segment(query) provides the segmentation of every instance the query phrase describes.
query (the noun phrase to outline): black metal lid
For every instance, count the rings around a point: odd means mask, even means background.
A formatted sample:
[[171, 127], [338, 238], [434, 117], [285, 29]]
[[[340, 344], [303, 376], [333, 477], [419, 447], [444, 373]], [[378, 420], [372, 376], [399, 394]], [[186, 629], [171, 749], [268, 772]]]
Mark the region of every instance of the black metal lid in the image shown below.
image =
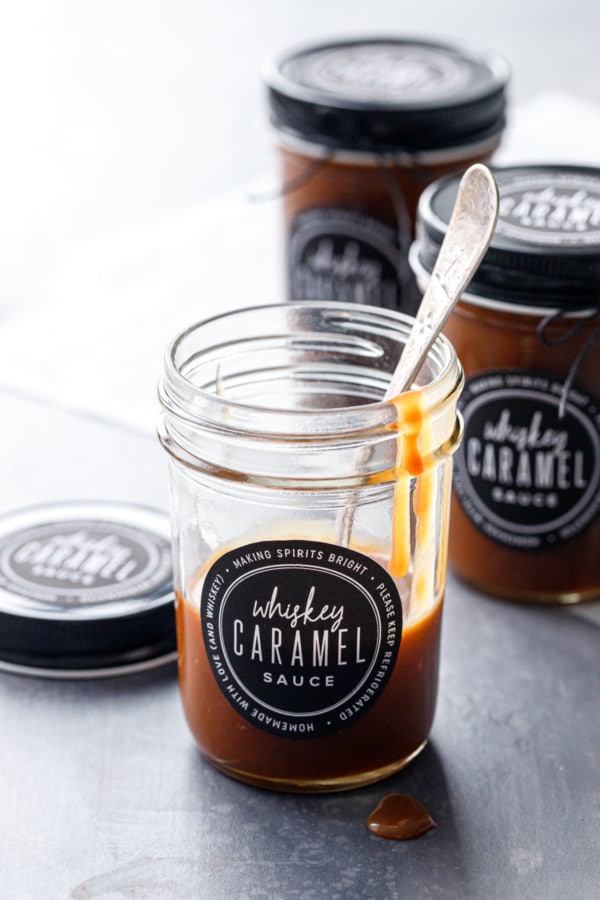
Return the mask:
[[[578, 166], [553, 165], [494, 168], [500, 196], [499, 220], [491, 244], [477, 272], [465, 293], [480, 298], [512, 304], [570, 311], [595, 308], [600, 302], [600, 169]], [[431, 273], [447, 228], [457, 193], [460, 176], [452, 176], [429, 185], [420, 198], [417, 223], [417, 237], [411, 252], [411, 265], [416, 272]]]
[[57, 677], [91, 677], [136, 671], [160, 665], [176, 658], [172, 572], [168, 517], [155, 510], [126, 504], [77, 502], [46, 505], [20, 510], [0, 518], [0, 670]]
[[508, 80], [508, 67], [499, 56], [479, 56], [452, 46], [427, 41], [387, 37], [345, 41], [309, 46], [286, 53], [271, 63], [266, 73], [271, 119], [276, 127], [304, 139], [335, 149], [375, 152], [414, 152], [452, 148], [489, 139], [501, 132], [505, 123], [505, 91]]

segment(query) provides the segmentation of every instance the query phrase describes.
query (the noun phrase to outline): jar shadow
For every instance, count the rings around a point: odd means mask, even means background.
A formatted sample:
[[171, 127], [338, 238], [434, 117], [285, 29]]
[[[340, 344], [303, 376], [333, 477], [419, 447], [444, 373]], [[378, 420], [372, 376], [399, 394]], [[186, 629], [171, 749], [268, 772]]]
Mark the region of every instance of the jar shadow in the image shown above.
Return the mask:
[[429, 742], [417, 758], [403, 769], [391, 777], [347, 794], [325, 795], [325, 805], [330, 801], [337, 806], [342, 798], [348, 798], [348, 814], [355, 819], [359, 808], [364, 812], [363, 818], [365, 822], [368, 815], [386, 795], [393, 793], [407, 794], [417, 800], [425, 807], [436, 823], [436, 841], [439, 850], [443, 850], [445, 861], [461, 869], [462, 854], [460, 838], [455, 822], [450, 794], [442, 760], [433, 742]]
[[[324, 883], [339, 890], [346, 885], [350, 895], [358, 899], [396, 895], [415, 890], [425, 883], [439, 887], [441, 896], [447, 885], [449, 870], [458, 896], [469, 896], [469, 872], [442, 758], [431, 742], [413, 762], [394, 776], [360, 789], [320, 794], [269, 791], [235, 781], [212, 767], [195, 748], [190, 748], [184, 793], [190, 808], [201, 814], [202, 828], [218, 837], [220, 860], [210, 867], [211, 888], [242, 892], [263, 891], [259, 896], [282, 896], [283, 886], [302, 884], [302, 896], [322, 896]], [[386, 793], [409, 794], [424, 805], [438, 825], [417, 839], [401, 841], [383, 839], [367, 832], [366, 819]], [[198, 859], [193, 861], [193, 882], [200, 885], [207, 876], [206, 866]]]

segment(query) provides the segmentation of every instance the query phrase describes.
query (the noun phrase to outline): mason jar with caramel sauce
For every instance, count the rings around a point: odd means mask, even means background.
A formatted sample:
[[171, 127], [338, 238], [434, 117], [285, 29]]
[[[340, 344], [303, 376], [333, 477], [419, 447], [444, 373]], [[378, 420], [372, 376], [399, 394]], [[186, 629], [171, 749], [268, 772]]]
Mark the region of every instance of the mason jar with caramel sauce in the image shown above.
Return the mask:
[[496, 56], [484, 57], [462, 49], [425, 41], [388, 38], [359, 40], [311, 46], [285, 54], [271, 64], [266, 75], [271, 120], [279, 147], [286, 240], [286, 274], [289, 298], [301, 300], [360, 302], [414, 313], [418, 297], [408, 262], [419, 196], [429, 183], [449, 173], [463, 171], [474, 162], [488, 162], [499, 143], [504, 126], [505, 94], [508, 77], [506, 64]]
[[[444, 330], [453, 343], [465, 370], [466, 384], [460, 403], [466, 435], [455, 461], [449, 564], [460, 577], [486, 593], [513, 600], [572, 604], [600, 594], [600, 169], [555, 165], [495, 169], [500, 195], [500, 215], [495, 235], [480, 268]], [[417, 239], [411, 251], [411, 262], [421, 287], [425, 286], [448, 223], [458, 184], [452, 177], [430, 187], [420, 201]]]
[[389, 402], [382, 399], [413, 322], [399, 313], [357, 305], [293, 303], [236, 311], [193, 326], [169, 346], [160, 391], [162, 410], [158, 434], [170, 457], [172, 527], [180, 687], [186, 719], [204, 757], [226, 774], [254, 785], [288, 791], [330, 791], [355, 787], [390, 775], [417, 755], [428, 739], [436, 704], [452, 458], [461, 434], [456, 405], [463, 377], [451, 345], [444, 338], [435, 343], [412, 391]]

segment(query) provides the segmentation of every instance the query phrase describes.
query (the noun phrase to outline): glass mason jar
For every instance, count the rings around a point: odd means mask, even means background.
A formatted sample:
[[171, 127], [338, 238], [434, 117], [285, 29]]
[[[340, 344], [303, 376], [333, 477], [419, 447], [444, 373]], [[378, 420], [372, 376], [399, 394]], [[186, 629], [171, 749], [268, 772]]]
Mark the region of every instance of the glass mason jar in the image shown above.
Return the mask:
[[[499, 219], [492, 242], [476, 274], [444, 329], [465, 368], [466, 384], [459, 403], [466, 434], [455, 460], [449, 563], [458, 576], [490, 595], [523, 602], [574, 603], [600, 596], [600, 169], [568, 166], [523, 166], [494, 170], [500, 196]], [[411, 263], [424, 290], [446, 230], [459, 182], [451, 177], [432, 186], [423, 195], [419, 210], [418, 236], [411, 252]]]
[[505, 97], [509, 74], [505, 62], [495, 54], [487, 56], [437, 42], [388, 37], [383, 39], [368, 38], [307, 46], [284, 53], [269, 65], [266, 74], [270, 118], [278, 145], [286, 245], [286, 275], [289, 299], [367, 303], [413, 313], [419, 298], [408, 263], [419, 196], [427, 185], [446, 174], [465, 171], [474, 162], [487, 162], [499, 145], [505, 124]]
[[426, 743], [433, 718], [437, 688], [441, 616], [445, 576], [452, 456], [461, 435], [456, 409], [463, 374], [450, 342], [440, 337], [423, 366], [415, 388], [390, 402], [382, 399], [413, 321], [399, 313], [360, 306], [300, 302], [238, 310], [194, 325], [170, 344], [160, 385], [160, 440], [169, 454], [180, 686], [186, 718], [204, 757], [230, 776], [262, 787], [296, 791], [342, 790], [383, 778], [406, 764]]

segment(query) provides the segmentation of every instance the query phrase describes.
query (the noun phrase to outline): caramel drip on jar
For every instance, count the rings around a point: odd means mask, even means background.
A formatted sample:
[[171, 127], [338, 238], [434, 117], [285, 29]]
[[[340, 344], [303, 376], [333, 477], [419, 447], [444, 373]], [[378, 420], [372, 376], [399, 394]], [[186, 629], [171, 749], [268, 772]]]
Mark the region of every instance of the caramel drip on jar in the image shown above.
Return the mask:
[[422, 420], [422, 413], [418, 396], [412, 393], [407, 393], [399, 396], [394, 402], [398, 418], [396, 426], [403, 436], [398, 442], [396, 463], [398, 476], [394, 494], [392, 532], [392, 547], [389, 570], [393, 578], [400, 578], [406, 576], [409, 570], [411, 557], [410, 538], [410, 476], [418, 474], [423, 470], [423, 461], [419, 444], [419, 436]]
[[392, 545], [389, 566], [390, 575], [397, 579], [405, 577], [409, 571], [411, 554], [410, 549], [410, 533], [411, 529], [410, 514], [410, 479], [402, 475], [398, 480], [394, 490], [392, 530]]
[[413, 574], [411, 592], [411, 609], [419, 615], [435, 595], [435, 559], [436, 547], [435, 510], [437, 478], [435, 470], [426, 462], [427, 450], [432, 446], [430, 421], [423, 413], [420, 393], [416, 391], [402, 394], [394, 401], [398, 417], [397, 427], [401, 435], [398, 441], [397, 459], [398, 479], [394, 494], [392, 536], [392, 549], [389, 568], [391, 575], [396, 578], [405, 577], [409, 572], [411, 557], [411, 478], [415, 478], [415, 485], [412, 497], [412, 511], [415, 521], [415, 545], [413, 555]]
[[424, 470], [425, 465], [422, 452], [420, 438], [424, 419], [420, 401], [420, 396], [418, 392], [408, 392], [399, 396], [394, 402], [398, 417], [398, 426], [402, 432], [402, 439], [399, 443], [399, 449], [397, 465], [410, 476], [419, 476]]
[[436, 473], [431, 469], [427, 469], [416, 482], [413, 500], [413, 507], [416, 519], [416, 526], [415, 547], [413, 559], [413, 578], [411, 590], [411, 608], [419, 615], [424, 611], [434, 594], [436, 539], [435, 518], [434, 514], [436, 490]]

